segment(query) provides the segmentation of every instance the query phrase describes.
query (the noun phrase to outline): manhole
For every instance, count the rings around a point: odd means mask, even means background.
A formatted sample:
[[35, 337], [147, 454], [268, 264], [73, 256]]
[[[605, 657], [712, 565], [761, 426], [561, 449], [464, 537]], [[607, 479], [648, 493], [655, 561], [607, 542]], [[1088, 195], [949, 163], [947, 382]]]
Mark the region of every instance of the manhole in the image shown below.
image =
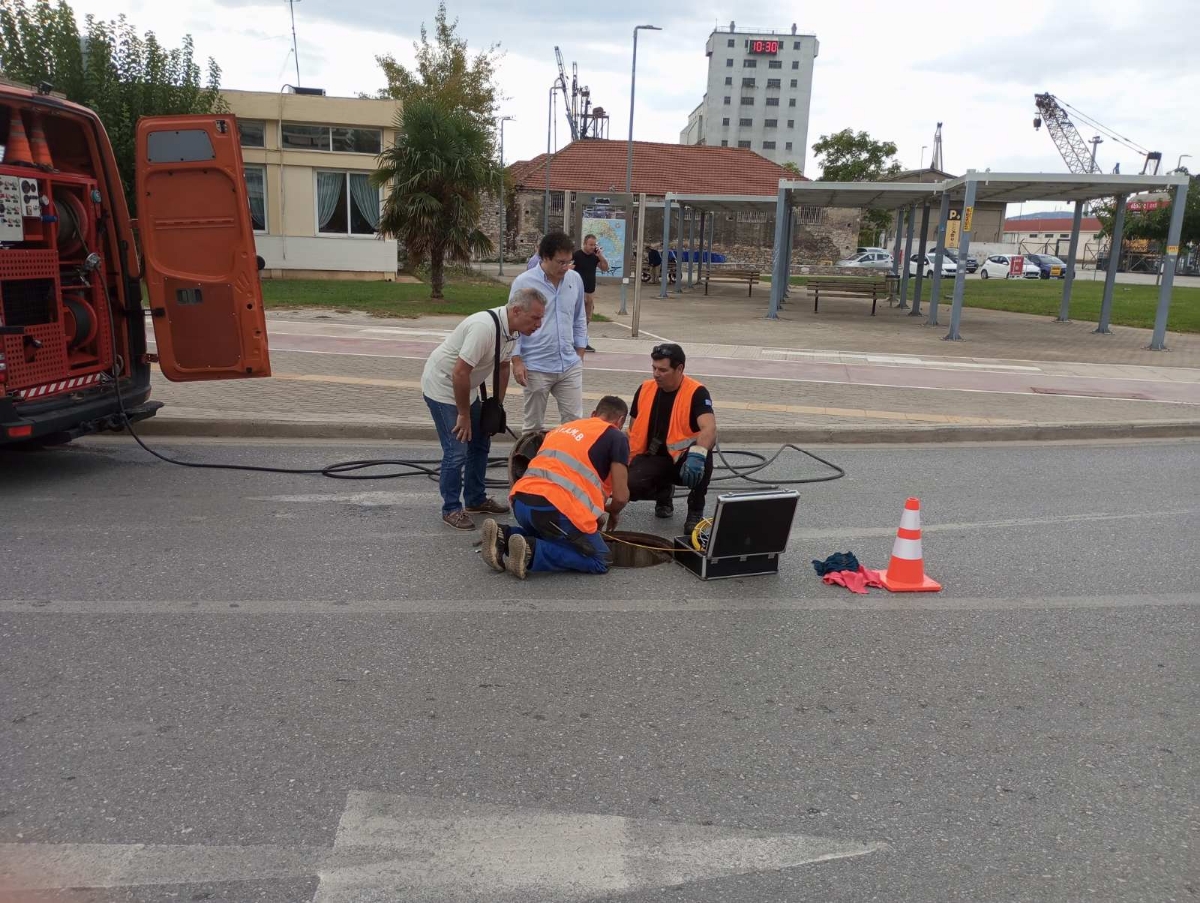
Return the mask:
[[671, 541], [657, 535], [631, 531], [615, 531], [603, 535], [613, 555], [612, 566], [619, 568], [639, 568], [657, 565], [671, 560], [673, 545]]

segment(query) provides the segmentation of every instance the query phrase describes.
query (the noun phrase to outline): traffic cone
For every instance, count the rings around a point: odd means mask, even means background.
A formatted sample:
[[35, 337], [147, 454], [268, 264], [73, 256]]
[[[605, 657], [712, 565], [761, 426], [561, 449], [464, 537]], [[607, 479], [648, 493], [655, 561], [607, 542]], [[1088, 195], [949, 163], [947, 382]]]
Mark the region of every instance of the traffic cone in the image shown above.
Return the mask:
[[53, 161], [42, 125], [41, 117], [35, 112], [32, 116], [32, 123], [29, 136], [33, 160], [37, 165], [53, 170]]
[[32, 151], [25, 130], [22, 116], [19, 110], [15, 108], [10, 108], [10, 123], [8, 141], [5, 147], [4, 164], [22, 164], [32, 166], [33, 162]]
[[891, 592], [936, 592], [942, 589], [941, 585], [927, 576], [924, 570], [920, 523], [920, 504], [917, 498], [909, 498], [905, 505], [888, 569], [881, 579], [884, 587]]

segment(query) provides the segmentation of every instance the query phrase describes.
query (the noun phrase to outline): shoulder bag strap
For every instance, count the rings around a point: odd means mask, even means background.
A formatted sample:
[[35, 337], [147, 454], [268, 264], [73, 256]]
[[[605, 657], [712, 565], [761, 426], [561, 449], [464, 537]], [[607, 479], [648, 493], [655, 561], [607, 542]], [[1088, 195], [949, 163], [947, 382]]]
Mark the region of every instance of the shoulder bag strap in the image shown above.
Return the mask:
[[[493, 395], [498, 398], [499, 394], [500, 365], [501, 347], [501, 324], [499, 318], [494, 310], [489, 309], [488, 312], [496, 326], [495, 352], [493, 374]], [[485, 387], [481, 386], [484, 400], [486, 400], [487, 396]]]

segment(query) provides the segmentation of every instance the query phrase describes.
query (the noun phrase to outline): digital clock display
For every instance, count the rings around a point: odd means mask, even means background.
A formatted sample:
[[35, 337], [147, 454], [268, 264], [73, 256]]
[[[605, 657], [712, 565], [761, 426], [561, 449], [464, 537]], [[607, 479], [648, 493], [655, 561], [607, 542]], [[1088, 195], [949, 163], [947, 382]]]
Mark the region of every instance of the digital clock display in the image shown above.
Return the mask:
[[773, 55], [778, 53], [780, 49], [780, 40], [752, 40], [747, 43], [749, 43], [749, 51], [754, 54], [768, 54]]

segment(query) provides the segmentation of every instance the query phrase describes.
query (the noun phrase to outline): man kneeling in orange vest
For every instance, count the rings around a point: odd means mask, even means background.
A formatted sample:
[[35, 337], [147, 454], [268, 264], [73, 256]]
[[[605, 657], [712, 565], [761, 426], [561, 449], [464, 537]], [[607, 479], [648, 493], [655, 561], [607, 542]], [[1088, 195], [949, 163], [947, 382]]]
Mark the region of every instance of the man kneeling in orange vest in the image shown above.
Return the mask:
[[599, 519], [608, 512], [607, 529], [614, 529], [620, 512], [629, 501], [628, 476], [629, 442], [622, 430], [628, 410], [624, 401], [612, 395], [601, 398], [591, 417], [570, 422], [548, 432], [524, 475], [516, 481], [509, 496], [518, 527], [506, 527], [489, 518], [482, 526], [482, 555], [488, 566], [524, 579], [529, 571], [572, 571], [601, 574], [607, 572], [612, 555], [599, 532]]
[[679, 344], [663, 343], [651, 349], [652, 379], [645, 381], [637, 391], [632, 408], [629, 435], [631, 455], [629, 482], [633, 501], [655, 499], [655, 517], [666, 519], [674, 516], [673, 493], [676, 485], [688, 487], [687, 510], [683, 533], [690, 535], [703, 518], [707, 491], [712, 477], [713, 463], [710, 453], [717, 443], [717, 425], [711, 395], [705, 386], [685, 374], [686, 355]]

